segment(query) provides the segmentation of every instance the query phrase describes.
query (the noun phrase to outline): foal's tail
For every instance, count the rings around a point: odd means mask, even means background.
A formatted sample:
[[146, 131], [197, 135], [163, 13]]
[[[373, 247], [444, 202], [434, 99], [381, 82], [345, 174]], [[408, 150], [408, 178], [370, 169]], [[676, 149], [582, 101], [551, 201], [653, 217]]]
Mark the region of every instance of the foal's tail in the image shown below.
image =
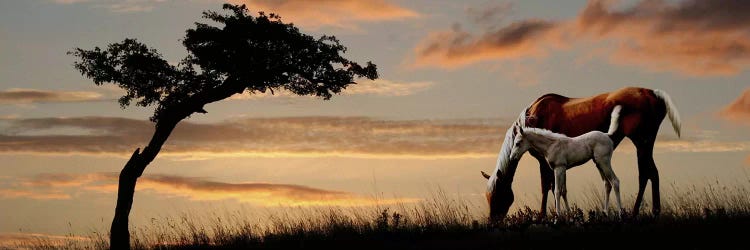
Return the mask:
[[681, 123], [680, 116], [677, 110], [675, 105], [668, 94], [662, 90], [654, 89], [653, 92], [657, 97], [663, 101], [666, 107], [668, 117], [671, 121], [674, 130], [677, 134], [679, 138], [681, 134]]
[[619, 118], [622, 107], [621, 105], [616, 105], [613, 109], [611, 116], [611, 120], [609, 129], [607, 133], [610, 137], [617, 131], [619, 122]]

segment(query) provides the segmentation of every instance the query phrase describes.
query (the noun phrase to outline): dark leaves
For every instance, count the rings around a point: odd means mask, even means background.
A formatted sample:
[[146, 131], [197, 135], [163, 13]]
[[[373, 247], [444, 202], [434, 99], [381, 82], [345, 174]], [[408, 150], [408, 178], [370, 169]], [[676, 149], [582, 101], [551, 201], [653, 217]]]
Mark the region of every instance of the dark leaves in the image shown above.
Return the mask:
[[317, 39], [302, 33], [294, 25], [283, 23], [278, 15], [260, 12], [257, 17], [249, 16], [246, 6], [226, 4], [222, 7], [230, 13], [204, 12], [202, 17], [220, 25], [196, 23], [194, 28], [188, 29], [182, 43], [190, 53], [176, 66], [169, 65], [160, 54], [135, 40], [129, 39], [110, 45], [105, 51], [97, 47], [92, 50], [76, 49], [68, 53], [78, 58], [75, 67], [85, 76], [92, 79], [95, 84], [113, 83], [126, 90], [126, 94], [118, 100], [124, 108], [136, 99], [138, 106], [157, 105], [152, 120], [156, 121], [164, 115], [179, 113], [178, 117], [185, 117], [202, 109], [203, 105], [230, 97], [234, 94], [248, 91], [253, 93], [285, 89], [299, 95], [312, 95], [328, 99], [345, 89], [357, 76], [375, 80], [378, 76], [376, 66], [370, 62], [364, 67], [343, 57], [346, 49], [334, 36], [323, 36]]
[[137, 100], [137, 106], [147, 106], [159, 103], [163, 97], [173, 92], [179, 78], [180, 72], [174, 67], [168, 64], [159, 53], [134, 39], [126, 39], [119, 43], [110, 44], [105, 51], [98, 47], [91, 50], [85, 50], [78, 48], [67, 53], [80, 58], [74, 65], [83, 75], [93, 80], [95, 84], [113, 83], [126, 90], [126, 94], [118, 100], [122, 107], [129, 106], [132, 100]]

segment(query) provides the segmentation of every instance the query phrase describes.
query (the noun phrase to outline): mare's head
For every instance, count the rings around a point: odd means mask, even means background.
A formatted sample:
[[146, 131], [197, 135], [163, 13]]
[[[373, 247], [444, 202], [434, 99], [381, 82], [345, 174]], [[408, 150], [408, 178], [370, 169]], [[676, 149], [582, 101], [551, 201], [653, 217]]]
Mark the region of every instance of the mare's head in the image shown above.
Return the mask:
[[507, 177], [501, 170], [490, 176], [482, 171], [482, 175], [488, 180], [488, 186], [486, 194], [486, 198], [490, 209], [489, 219], [493, 221], [498, 221], [503, 219], [507, 214], [514, 200], [514, 195], [511, 187], [512, 181], [506, 178]]
[[490, 210], [490, 220], [501, 220], [506, 216], [514, 200], [514, 195], [511, 186], [517, 163], [521, 156], [528, 150], [530, 146], [527, 141], [523, 139], [522, 129], [518, 126], [514, 124], [514, 128], [507, 131], [505, 140], [501, 154], [498, 160], [498, 166], [495, 173], [491, 175], [482, 172], [482, 175], [488, 180], [486, 196]]

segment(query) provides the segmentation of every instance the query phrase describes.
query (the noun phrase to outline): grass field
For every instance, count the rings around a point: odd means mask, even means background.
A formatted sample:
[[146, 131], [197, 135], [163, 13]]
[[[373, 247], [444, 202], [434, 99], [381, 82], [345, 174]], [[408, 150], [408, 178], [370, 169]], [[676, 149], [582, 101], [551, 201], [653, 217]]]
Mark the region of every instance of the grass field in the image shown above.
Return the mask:
[[[663, 200], [664, 206], [661, 216], [655, 217], [644, 208], [642, 216], [634, 217], [627, 213], [622, 219], [604, 214], [600, 209], [602, 197], [593, 190], [574, 206], [569, 214], [560, 217], [553, 213], [543, 217], [536, 211], [527, 207], [518, 209], [500, 223], [489, 223], [485, 218], [484, 206], [469, 205], [464, 201], [439, 192], [429, 199], [417, 204], [376, 207], [349, 207], [279, 208], [261, 216], [251, 216], [238, 212], [205, 215], [185, 214], [178, 216], [152, 219], [150, 224], [133, 229], [133, 248], [138, 249], [376, 249], [535, 249], [553, 247], [584, 249], [649, 249], [659, 247], [697, 249], [745, 249], [747, 245], [746, 231], [750, 223], [750, 191], [746, 186], [722, 186], [718, 182], [703, 186], [686, 188], [665, 187]], [[37, 249], [107, 249], [107, 233], [95, 232], [85, 241], [68, 242], [61, 244], [41, 240], [25, 247]], [[626, 209], [633, 205], [632, 200], [624, 199]]]

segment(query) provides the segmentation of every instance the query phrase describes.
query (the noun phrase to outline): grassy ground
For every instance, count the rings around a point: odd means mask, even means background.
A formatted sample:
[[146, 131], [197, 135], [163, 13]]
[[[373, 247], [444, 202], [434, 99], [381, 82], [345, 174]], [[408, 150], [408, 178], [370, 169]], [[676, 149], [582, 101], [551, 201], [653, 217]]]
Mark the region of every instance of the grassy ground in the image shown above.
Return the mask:
[[[153, 220], [150, 225], [142, 226], [132, 231], [134, 249], [375, 249], [536, 249], [552, 247], [583, 249], [636, 249], [663, 247], [697, 249], [746, 249], [747, 240], [746, 231], [750, 223], [750, 191], [744, 187], [724, 187], [717, 183], [699, 188], [672, 188], [663, 199], [664, 210], [658, 218], [645, 211], [643, 215], [635, 217], [627, 213], [623, 218], [608, 216], [598, 209], [602, 197], [593, 192], [581, 202], [585, 210], [575, 206], [569, 214], [558, 216], [553, 213], [544, 217], [528, 207], [517, 210], [501, 223], [490, 223], [484, 219], [485, 211], [479, 211], [462, 201], [440, 194], [420, 204], [372, 208], [295, 208], [279, 209], [265, 216], [263, 221], [254, 221], [242, 213], [231, 213], [221, 216], [202, 216], [188, 215]], [[96, 233], [91, 236], [91, 241], [70, 243], [62, 246], [38, 242], [32, 248], [107, 249], [107, 234]]]

